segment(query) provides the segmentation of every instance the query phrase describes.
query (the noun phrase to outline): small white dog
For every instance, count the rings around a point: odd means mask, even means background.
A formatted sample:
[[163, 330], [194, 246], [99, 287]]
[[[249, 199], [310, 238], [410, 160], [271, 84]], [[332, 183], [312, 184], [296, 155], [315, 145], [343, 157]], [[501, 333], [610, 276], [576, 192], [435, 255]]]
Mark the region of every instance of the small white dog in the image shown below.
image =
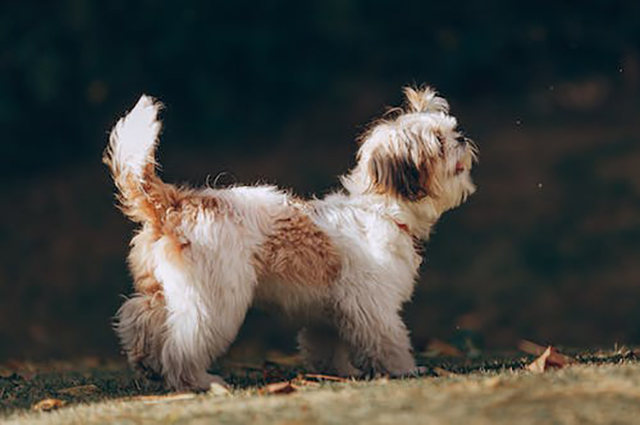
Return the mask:
[[298, 342], [309, 369], [348, 376], [376, 373], [402, 376], [416, 372], [408, 331], [399, 314], [403, 304], [410, 299], [421, 258], [415, 242], [428, 239], [430, 231], [442, 213], [462, 203], [475, 189], [469, 173], [476, 156], [476, 146], [458, 132], [456, 119], [450, 115], [448, 103], [431, 89], [405, 88], [406, 106], [392, 111], [362, 137], [355, 168], [341, 179], [344, 189], [321, 200], [304, 201], [272, 186], [245, 186], [222, 189], [178, 187], [162, 182], [155, 172], [155, 151], [161, 126], [157, 116], [160, 104], [143, 95], [131, 112], [115, 124], [104, 159], [112, 171], [123, 213], [142, 226], [133, 239], [128, 262], [135, 282], [135, 294], [119, 309], [116, 329], [131, 364], [162, 378], [171, 389], [205, 389], [222, 379], [206, 372], [212, 361], [224, 353], [235, 338], [251, 304], [279, 307], [302, 326]]

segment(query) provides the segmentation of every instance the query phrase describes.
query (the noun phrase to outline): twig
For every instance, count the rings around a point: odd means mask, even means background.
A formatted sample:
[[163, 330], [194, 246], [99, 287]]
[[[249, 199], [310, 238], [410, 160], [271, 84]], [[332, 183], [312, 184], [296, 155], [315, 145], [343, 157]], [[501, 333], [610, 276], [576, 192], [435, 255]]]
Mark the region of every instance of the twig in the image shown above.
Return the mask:
[[336, 376], [327, 375], [319, 374], [305, 374], [304, 377], [312, 379], [323, 380], [341, 382], [346, 382], [350, 381], [348, 379]]

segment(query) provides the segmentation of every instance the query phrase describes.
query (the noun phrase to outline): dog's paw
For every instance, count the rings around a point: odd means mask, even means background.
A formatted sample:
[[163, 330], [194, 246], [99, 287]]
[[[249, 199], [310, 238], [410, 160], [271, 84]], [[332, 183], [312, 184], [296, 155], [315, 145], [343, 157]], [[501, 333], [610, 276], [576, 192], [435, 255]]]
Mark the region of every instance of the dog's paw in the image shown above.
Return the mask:
[[390, 378], [396, 379], [409, 378], [414, 378], [429, 375], [429, 368], [422, 366], [417, 366], [412, 369], [408, 371], [394, 374], [390, 374]]
[[177, 383], [168, 382], [167, 385], [169, 389], [180, 392], [184, 391], [203, 392], [210, 391], [213, 386], [218, 387], [222, 387], [225, 389], [229, 389], [230, 387], [220, 376], [207, 373], [203, 373], [190, 379], [182, 379]]
[[228, 383], [224, 379], [218, 375], [213, 374], [205, 373], [198, 380], [197, 386], [196, 390], [203, 391], [210, 391], [214, 387], [222, 387], [228, 390], [230, 387]]

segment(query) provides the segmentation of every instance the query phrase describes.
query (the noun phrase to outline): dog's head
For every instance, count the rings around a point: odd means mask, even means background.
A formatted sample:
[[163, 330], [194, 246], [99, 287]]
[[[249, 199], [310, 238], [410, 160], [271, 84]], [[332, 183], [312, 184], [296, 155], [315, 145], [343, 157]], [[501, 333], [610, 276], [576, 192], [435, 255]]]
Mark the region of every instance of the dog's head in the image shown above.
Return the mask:
[[406, 98], [404, 107], [391, 110], [389, 116], [376, 123], [362, 138], [358, 156], [358, 164], [351, 173], [343, 178], [343, 184], [351, 194], [380, 194], [417, 207], [424, 206], [439, 214], [458, 205], [476, 190], [470, 176], [470, 170], [477, 157], [477, 149], [474, 143], [465, 137], [457, 127], [457, 119], [450, 115], [448, 102], [430, 88], [415, 89], [408, 87], [403, 90]]

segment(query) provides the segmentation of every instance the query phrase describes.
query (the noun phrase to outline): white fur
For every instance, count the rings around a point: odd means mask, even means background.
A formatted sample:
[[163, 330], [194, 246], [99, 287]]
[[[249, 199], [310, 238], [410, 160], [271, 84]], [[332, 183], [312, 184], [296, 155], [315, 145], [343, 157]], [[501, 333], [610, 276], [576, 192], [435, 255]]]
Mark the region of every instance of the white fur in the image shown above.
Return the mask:
[[[157, 118], [158, 111], [160, 107], [151, 97], [143, 95], [127, 116], [119, 121], [111, 132], [110, 141], [110, 147], [114, 161], [127, 167], [131, 173], [138, 177], [142, 176], [144, 166], [152, 160], [158, 137], [162, 127]], [[133, 143], [120, 143], [124, 140], [136, 141]]]
[[[184, 239], [190, 241], [190, 248], [183, 259], [191, 267], [185, 267], [166, 254], [165, 238], [156, 242], [155, 260], [155, 276], [163, 286], [169, 314], [167, 320], [167, 340], [162, 353], [165, 379], [174, 388], [188, 387], [205, 388], [216, 378], [205, 373], [213, 358], [222, 355], [234, 340], [252, 300], [257, 280], [256, 272], [251, 265], [251, 255], [264, 240], [266, 224], [262, 222], [270, 210], [284, 206], [285, 196], [268, 187], [243, 187], [225, 191], [205, 190], [204, 194], [220, 197], [237, 207], [235, 220], [227, 218], [216, 218], [203, 214], [195, 224], [185, 225], [180, 229]], [[251, 201], [259, 203], [259, 208], [243, 208], [250, 205]], [[237, 225], [237, 221], [242, 221], [242, 228]]]
[[[249, 307], [253, 304], [277, 307], [307, 328], [299, 334], [299, 344], [310, 368], [349, 376], [371, 372], [402, 376], [415, 371], [408, 331], [400, 317], [401, 306], [410, 299], [421, 259], [415, 248], [415, 239], [426, 239], [432, 227], [443, 212], [463, 202], [475, 189], [468, 173], [475, 156], [475, 148], [457, 142], [456, 119], [448, 115], [448, 104], [429, 89], [408, 94], [409, 110], [394, 119], [378, 124], [363, 141], [358, 154], [358, 164], [342, 181], [346, 190], [303, 204], [287, 193], [269, 186], [241, 187], [219, 190], [209, 188], [190, 192], [191, 197], [216, 200], [216, 210], [200, 209], [195, 216], [181, 218], [171, 233], [152, 239], [149, 225], [134, 239], [132, 256], [138, 258], [138, 266], [132, 265], [135, 276], [148, 269], [161, 285], [166, 303], [166, 321], [161, 330], [142, 322], [149, 317], [138, 297], [133, 299], [121, 309], [119, 332], [127, 352], [140, 331], [162, 341], [161, 354], [149, 351], [142, 363], [160, 373], [171, 388], [205, 388], [217, 378], [205, 372], [211, 361], [223, 354], [234, 339]], [[325, 285], [310, 285], [305, 282], [291, 282], [260, 275], [254, 260], [263, 245], [272, 235], [277, 224], [293, 212], [302, 211], [332, 243], [339, 256], [341, 267], [336, 277]], [[145, 166], [152, 160], [160, 124], [157, 120], [157, 105], [144, 95], [134, 109], [116, 125], [111, 136], [111, 158], [112, 170], [117, 180], [123, 168], [140, 179]], [[401, 156], [414, 163], [430, 158], [432, 185], [439, 192], [416, 200], [410, 200], [375, 190], [370, 164], [376, 152], [383, 159]], [[185, 247], [178, 256], [174, 253], [176, 240]], [[464, 171], [455, 170], [464, 164]], [[161, 206], [168, 211], [175, 207]]]

